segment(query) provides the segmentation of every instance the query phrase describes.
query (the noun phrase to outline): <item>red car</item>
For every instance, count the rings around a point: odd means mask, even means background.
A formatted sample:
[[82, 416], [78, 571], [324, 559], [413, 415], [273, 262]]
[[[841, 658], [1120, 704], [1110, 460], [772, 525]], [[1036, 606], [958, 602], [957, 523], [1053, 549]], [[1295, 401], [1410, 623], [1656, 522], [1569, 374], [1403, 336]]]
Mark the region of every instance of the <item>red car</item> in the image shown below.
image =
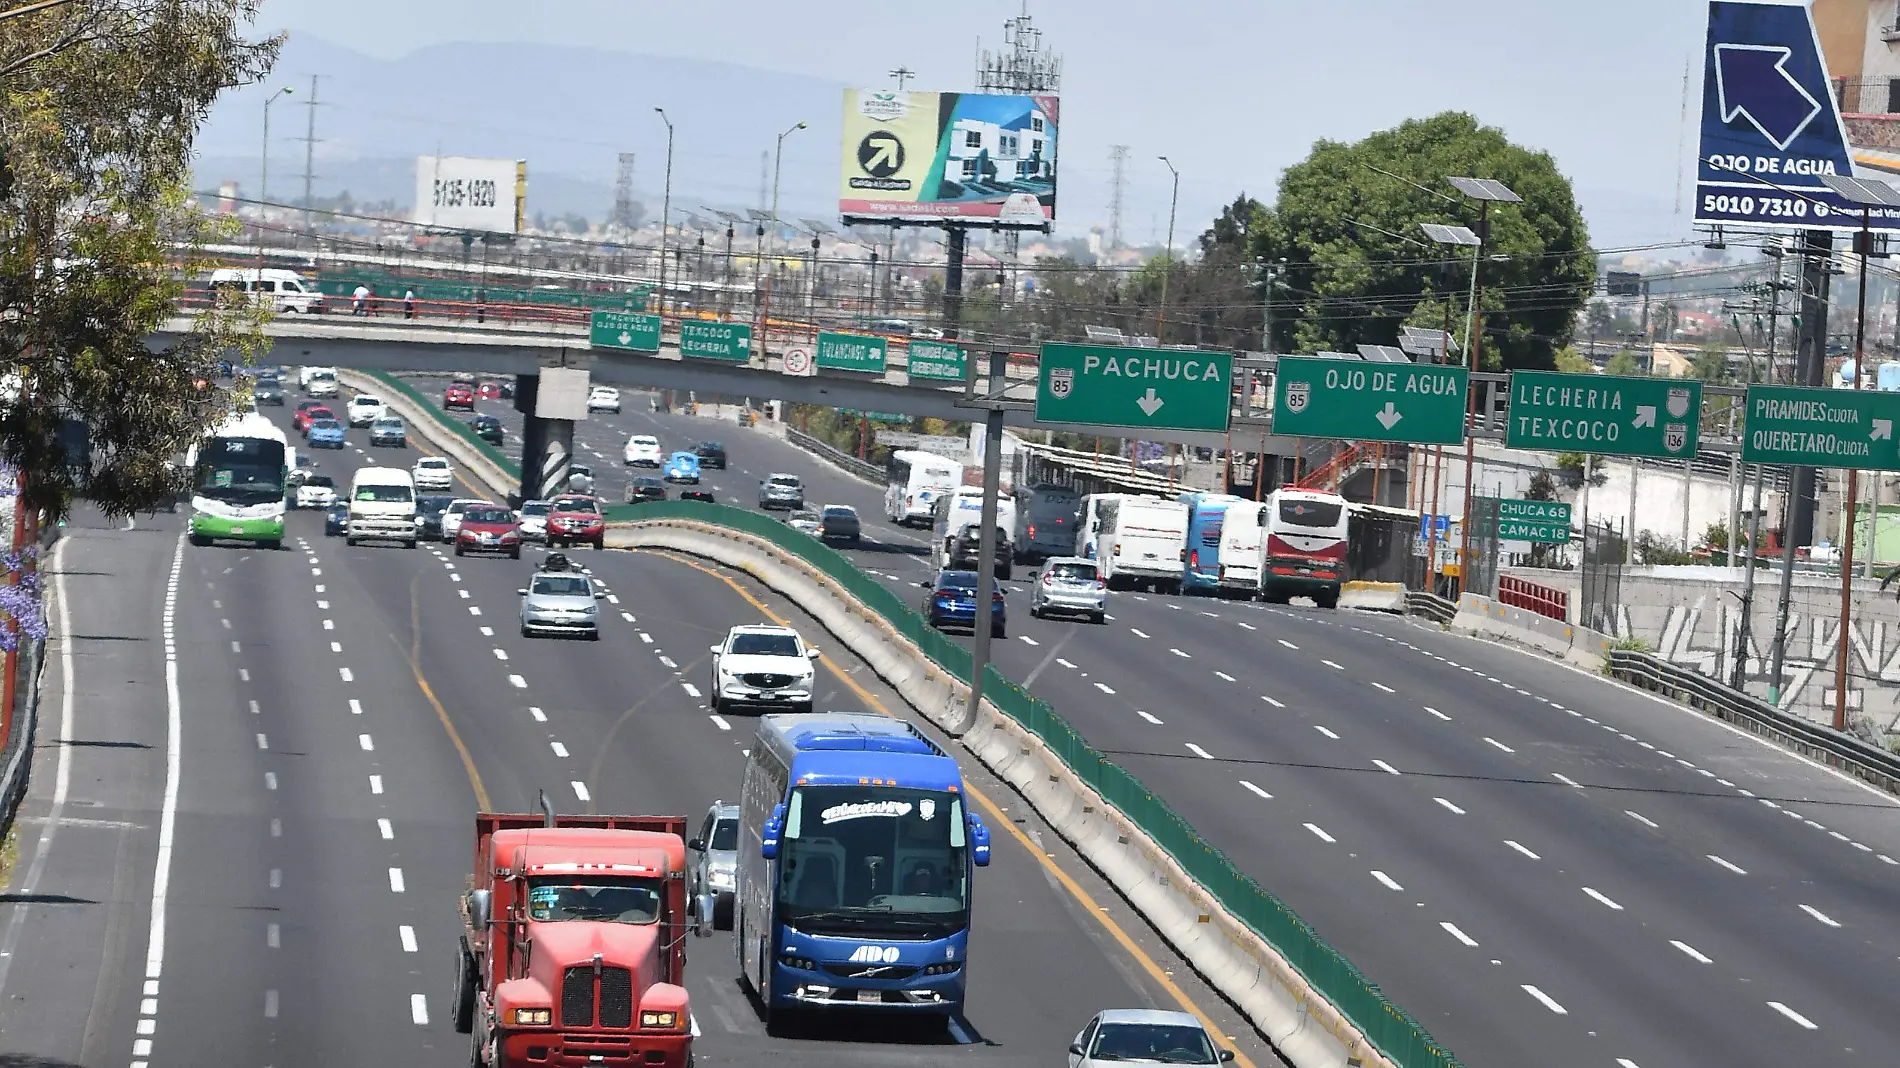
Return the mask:
[[478, 395], [484, 399], [501, 399], [502, 391], [498, 382], [487, 380], [480, 382], [477, 391]]
[[316, 405], [311, 407], [304, 408], [300, 407], [293, 419], [293, 425], [298, 432], [307, 434], [312, 422], [319, 419], [336, 419], [335, 415], [329, 407], [321, 405]]
[[454, 551], [457, 556], [478, 553], [506, 554], [512, 559], [520, 559], [521, 537], [518, 519], [512, 510], [500, 505], [482, 504], [468, 506], [463, 513]]
[[565, 495], [553, 498], [547, 524], [547, 540], [550, 548], [557, 548], [576, 543], [587, 543], [598, 549], [604, 548], [604, 518], [597, 498], [581, 495]]
[[465, 381], [454, 381], [446, 388], [443, 400], [444, 410], [460, 409], [474, 412], [476, 395], [473, 385]]

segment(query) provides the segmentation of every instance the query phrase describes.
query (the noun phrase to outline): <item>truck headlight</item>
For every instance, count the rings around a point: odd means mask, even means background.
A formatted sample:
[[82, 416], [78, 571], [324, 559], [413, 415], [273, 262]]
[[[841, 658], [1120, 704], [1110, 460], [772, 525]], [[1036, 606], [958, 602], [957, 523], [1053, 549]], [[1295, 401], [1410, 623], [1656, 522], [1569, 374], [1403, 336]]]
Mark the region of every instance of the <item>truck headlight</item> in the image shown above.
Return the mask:
[[642, 1011], [640, 1019], [640, 1026], [644, 1028], [678, 1028], [678, 1013], [674, 1011]]
[[551, 1008], [518, 1008], [513, 1011], [513, 1023], [517, 1026], [547, 1026], [551, 1024]]

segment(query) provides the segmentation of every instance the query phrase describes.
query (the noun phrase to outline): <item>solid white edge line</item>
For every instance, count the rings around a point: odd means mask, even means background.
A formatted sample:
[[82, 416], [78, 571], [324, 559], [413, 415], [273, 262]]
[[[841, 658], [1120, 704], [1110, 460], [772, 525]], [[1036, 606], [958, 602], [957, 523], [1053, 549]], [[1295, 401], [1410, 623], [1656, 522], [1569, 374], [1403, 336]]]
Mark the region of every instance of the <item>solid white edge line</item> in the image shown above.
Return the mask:
[[[182, 737], [182, 704], [176, 653], [168, 649], [166, 664], [167, 730], [166, 780], [162, 803], [152, 890], [145, 978], [161, 979], [166, 933], [166, 911], [176, 831], [176, 823], [180, 784]], [[167, 621], [163, 630], [168, 647], [175, 643], [176, 595], [186, 538], [181, 532], [176, 544], [165, 605]]]

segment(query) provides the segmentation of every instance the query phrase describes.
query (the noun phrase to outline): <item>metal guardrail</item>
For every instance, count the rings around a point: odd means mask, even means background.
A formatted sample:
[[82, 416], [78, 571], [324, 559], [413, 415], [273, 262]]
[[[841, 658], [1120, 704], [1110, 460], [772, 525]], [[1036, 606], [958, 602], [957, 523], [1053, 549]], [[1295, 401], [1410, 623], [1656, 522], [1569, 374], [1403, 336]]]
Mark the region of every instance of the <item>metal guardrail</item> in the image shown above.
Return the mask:
[[1423, 615], [1441, 624], [1449, 623], [1456, 616], [1458, 609], [1457, 603], [1428, 592], [1418, 591], [1406, 591], [1405, 604], [1407, 614]]
[[794, 445], [850, 473], [877, 483], [882, 483], [886, 477], [886, 471], [881, 467], [849, 455], [810, 435], [788, 426], [786, 430], [786, 439]]
[[1781, 711], [1766, 702], [1690, 670], [1669, 663], [1645, 652], [1613, 651], [1609, 654], [1609, 675], [1663, 695], [1772, 740], [1789, 749], [1840, 770], [1889, 793], [1900, 795], [1900, 755]]

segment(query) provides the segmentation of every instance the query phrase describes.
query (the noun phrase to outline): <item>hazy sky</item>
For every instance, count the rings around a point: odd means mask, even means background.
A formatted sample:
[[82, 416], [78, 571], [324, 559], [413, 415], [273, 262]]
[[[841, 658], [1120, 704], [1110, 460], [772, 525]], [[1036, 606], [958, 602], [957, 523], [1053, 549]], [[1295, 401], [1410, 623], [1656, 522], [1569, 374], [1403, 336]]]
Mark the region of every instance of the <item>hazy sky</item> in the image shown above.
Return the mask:
[[[1599, 0], [1564, 5], [1542, 0], [1440, 0], [1436, 2], [1268, 0], [1031, 0], [1029, 9], [1049, 48], [1063, 56], [1060, 229], [1072, 234], [1106, 219], [1109, 144], [1132, 146], [1124, 229], [1139, 241], [1165, 228], [1168, 206], [1167, 154], [1181, 171], [1180, 235], [1193, 231], [1241, 189], [1270, 200], [1281, 170], [1303, 158], [1317, 138], [1350, 140], [1410, 118], [1452, 108], [1468, 110], [1522, 144], [1549, 151], [1574, 182], [1599, 247], [1681, 237], [1691, 229], [1678, 190], [1679, 160], [1694, 156], [1694, 129], [1680, 126], [1684, 64], [1700, 52], [1706, 5], [1688, 0]], [[358, 51], [393, 59], [424, 45], [463, 41], [535, 41], [719, 60], [875, 86], [889, 85], [887, 71], [903, 64], [918, 73], [910, 88], [971, 89], [976, 45], [1000, 46], [1002, 23], [1020, 10], [1020, 0], [971, 0], [945, 5], [859, 0], [706, 0], [690, 3], [599, 0], [263, 0], [260, 28], [310, 32]], [[836, 147], [808, 144], [787, 147], [785, 167], [836, 173]], [[646, 102], [576, 102], [575, 106], [641, 107]]]

